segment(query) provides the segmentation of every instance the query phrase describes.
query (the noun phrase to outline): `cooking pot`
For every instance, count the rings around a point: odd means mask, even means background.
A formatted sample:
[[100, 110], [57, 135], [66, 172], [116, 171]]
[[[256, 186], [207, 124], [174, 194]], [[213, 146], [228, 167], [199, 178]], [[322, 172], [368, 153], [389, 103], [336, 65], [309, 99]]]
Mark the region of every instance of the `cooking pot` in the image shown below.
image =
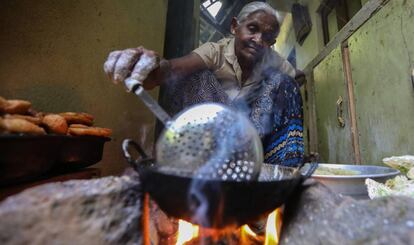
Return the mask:
[[[263, 164], [259, 179], [251, 181], [241, 181], [214, 179], [207, 179], [194, 177], [192, 172], [180, 170], [169, 169], [156, 164], [155, 160], [149, 158], [138, 144], [130, 139], [125, 139], [122, 145], [125, 157], [132, 166], [139, 174], [144, 189], [167, 215], [209, 228], [237, 227], [247, 223], [253, 222], [265, 217], [276, 208], [282, 205], [303, 181], [310, 176], [317, 167], [317, 163], [312, 163], [303, 174], [298, 168], [284, 167], [275, 165]], [[199, 193], [192, 193], [195, 184]], [[204, 211], [201, 217], [199, 213], [200, 205]], [[132, 154], [137, 155], [141, 155], [135, 159]], [[200, 196], [205, 199], [196, 198]], [[199, 202], [204, 200], [205, 203]]]

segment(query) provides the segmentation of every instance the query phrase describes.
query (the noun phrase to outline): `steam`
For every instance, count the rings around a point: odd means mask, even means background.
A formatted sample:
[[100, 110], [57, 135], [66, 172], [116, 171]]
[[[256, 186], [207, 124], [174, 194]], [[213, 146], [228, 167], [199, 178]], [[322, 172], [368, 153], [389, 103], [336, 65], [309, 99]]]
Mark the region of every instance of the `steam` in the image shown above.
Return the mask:
[[[247, 131], [246, 126], [241, 120], [235, 120], [230, 127], [231, 132], [225, 137], [221, 137], [219, 142], [217, 142], [217, 153], [202, 166], [194, 175], [196, 177], [191, 184], [188, 200], [192, 209], [193, 217], [193, 222], [208, 227], [214, 227], [216, 222], [221, 224], [225, 212], [224, 208], [228, 208], [226, 202], [230, 201], [225, 199], [226, 195], [223, 186], [224, 181], [233, 181], [232, 175], [237, 174], [234, 170], [227, 173], [227, 169], [225, 167], [229, 165], [228, 161], [241, 149], [243, 149], [245, 143], [240, 135]], [[244, 117], [250, 115], [250, 119], [256, 129], [262, 137], [270, 132], [272, 128], [272, 121], [278, 120], [279, 110], [273, 111], [273, 105], [272, 93], [278, 90], [279, 82], [273, 79], [284, 79], [285, 76], [276, 76], [268, 77], [268, 71], [273, 71], [277, 70], [281, 73], [286, 73], [286, 69], [280, 61], [275, 53], [271, 49], [267, 49], [264, 54], [262, 60], [256, 64], [254, 71], [243, 90], [231, 103], [232, 106], [237, 108], [240, 113], [244, 113]], [[285, 178], [286, 174], [289, 176], [285, 169], [276, 167], [272, 169], [268, 169], [266, 175], [260, 176], [262, 180], [276, 180]], [[276, 66], [274, 60], [279, 60]], [[273, 112], [276, 118], [272, 118]], [[212, 181], [213, 178], [220, 181]], [[243, 181], [249, 180], [247, 179], [240, 179]], [[217, 162], [222, 163], [217, 166]], [[237, 159], [235, 162], [237, 168]], [[222, 172], [227, 174], [222, 175]]]
[[[249, 123], [248, 119], [240, 113], [234, 112], [237, 116], [234, 118], [225, 118], [231, 122], [225, 124], [216, 126], [225, 128], [225, 132], [222, 130], [210, 130], [209, 133], [218, 134], [211, 138], [216, 139], [215, 147], [212, 151], [214, 152], [195, 173], [189, 192], [189, 201], [191, 210], [194, 215], [192, 218], [194, 222], [203, 226], [210, 227], [222, 222], [224, 208], [226, 205], [225, 194], [226, 190], [223, 189], [223, 181], [247, 181], [256, 180], [260, 172], [261, 160], [255, 159], [258, 153], [262, 160], [262, 152], [261, 143], [253, 126]], [[259, 147], [256, 143], [260, 144]]]
[[151, 125], [145, 124], [139, 127], [141, 128], [138, 129], [139, 141], [139, 145], [143, 146], [145, 152], [152, 152], [152, 143], [148, 141], [148, 136], [151, 130]]
[[[221, 136], [219, 134], [212, 138], [218, 139], [212, 155], [200, 165], [194, 164], [197, 162], [185, 161], [189, 167], [185, 170], [196, 169], [192, 176], [194, 177], [189, 190], [188, 200], [193, 216], [191, 221], [206, 227], [212, 227], [216, 226], [215, 224], [223, 222], [224, 212], [227, 207], [224, 193], [223, 184], [226, 181], [242, 181], [255, 180], [258, 176], [252, 173], [247, 172], [243, 172], [243, 167], [247, 167], [250, 161], [261, 165], [263, 162], [256, 162], [248, 156], [246, 161], [243, 151], [249, 143], [244, 136], [248, 135], [249, 130], [253, 129], [256, 134], [259, 130], [261, 137], [270, 131], [272, 126], [270, 117], [272, 110], [272, 105], [263, 115], [262, 109], [253, 121], [254, 126], [244, 123], [244, 119], [249, 115], [256, 109], [260, 109], [260, 105], [253, 105], [257, 98], [266, 99], [271, 99], [271, 97], [262, 96], [264, 87], [269, 88], [272, 92], [274, 87], [263, 84], [263, 79], [266, 79], [264, 72], [270, 68], [277, 68], [272, 64], [275, 59], [274, 52], [270, 49], [266, 49], [262, 59], [257, 63], [253, 73], [248, 81], [253, 81], [234, 101], [230, 102], [232, 106], [238, 108], [240, 117], [228, 124], [229, 120], [225, 120], [223, 124], [217, 126], [230, 130]], [[199, 79], [204, 81], [198, 82], [191, 81], [191, 89], [184, 92], [194, 92], [189, 95], [184, 94], [186, 102], [190, 102], [199, 103], [203, 101], [212, 101], [222, 88], [211, 83], [209, 87], [203, 87], [206, 81], [210, 83], [212, 79], [204, 74]], [[170, 77], [168, 82], [170, 87], [183, 87], [180, 80], [175, 77]], [[197, 136], [197, 142], [192, 144], [192, 140], [185, 141], [187, 146], [195, 147], [200, 142], [204, 140], [206, 136]], [[273, 173], [280, 177], [284, 174], [276, 169]], [[203, 90], [214, 95], [198, 93]], [[167, 157], [169, 165], [171, 167], [172, 158]], [[214, 130], [204, 130], [210, 133], [214, 133]], [[173, 94], [177, 97], [181, 94]], [[238, 156], [239, 152], [243, 155]], [[194, 97], [196, 101], [191, 100]], [[250, 125], [252, 128], [245, 126]], [[251, 173], [250, 177], [246, 176]]]

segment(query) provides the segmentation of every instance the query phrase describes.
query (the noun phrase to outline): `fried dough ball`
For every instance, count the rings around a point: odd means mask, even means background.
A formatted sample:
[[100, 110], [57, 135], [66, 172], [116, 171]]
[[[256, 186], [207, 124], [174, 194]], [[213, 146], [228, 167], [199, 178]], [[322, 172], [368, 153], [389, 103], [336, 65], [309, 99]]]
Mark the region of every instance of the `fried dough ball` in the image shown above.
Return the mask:
[[47, 115], [46, 114], [45, 112], [40, 112], [34, 109], [32, 108], [34, 107], [32, 107], [28, 110], [27, 115], [29, 115], [34, 117], [43, 118], [43, 116]]
[[69, 125], [72, 124], [82, 124], [90, 126], [94, 124], [93, 123], [94, 117], [91, 115], [87, 113], [79, 112], [66, 112], [58, 114], [62, 116], [63, 116]]
[[1, 113], [5, 112], [6, 106], [7, 108], [8, 103], [6, 99], [0, 96], [0, 113]]
[[35, 124], [20, 118], [6, 118], [4, 119], [0, 118], [0, 131], [10, 133], [20, 133], [34, 135], [45, 135], [46, 133], [44, 129], [40, 127]]
[[49, 114], [45, 116], [44, 115], [42, 122], [43, 125], [45, 125], [49, 133], [59, 134], [63, 135], [67, 133], [68, 127], [67, 123], [64, 117], [61, 116], [57, 114]]
[[26, 115], [12, 114], [14, 115], [6, 114], [4, 117], [7, 119], [17, 119], [15, 118], [23, 119], [32, 123], [37, 124], [35, 125], [40, 125], [42, 121], [42, 118], [38, 117], [30, 116]]
[[70, 127], [73, 128], [87, 128], [89, 127], [83, 124], [71, 124]]
[[7, 100], [7, 104], [4, 111], [9, 114], [26, 114], [31, 107], [31, 102], [24, 100]]
[[112, 130], [108, 128], [92, 127], [72, 127], [72, 125], [71, 125], [68, 130], [68, 134], [76, 136], [83, 136], [87, 135], [91, 136], [110, 137], [112, 133]]

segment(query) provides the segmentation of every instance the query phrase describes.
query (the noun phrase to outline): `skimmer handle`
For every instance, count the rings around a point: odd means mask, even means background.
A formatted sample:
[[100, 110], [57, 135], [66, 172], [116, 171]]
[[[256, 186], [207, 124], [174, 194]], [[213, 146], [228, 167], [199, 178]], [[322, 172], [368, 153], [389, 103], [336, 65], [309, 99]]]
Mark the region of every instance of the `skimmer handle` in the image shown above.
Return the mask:
[[128, 78], [124, 80], [125, 85], [130, 93], [132, 92], [139, 96], [144, 103], [155, 115], [164, 125], [167, 125], [171, 118], [158, 104], [144, 89], [142, 83], [148, 76], [150, 72], [154, 70], [158, 66], [158, 62], [157, 62], [155, 57], [151, 57], [143, 53], [140, 58], [134, 67], [133, 76]]
[[144, 89], [141, 82], [131, 78], [127, 78], [125, 81], [125, 84], [129, 84], [127, 86], [129, 90], [138, 96], [152, 113], [165, 125], [168, 125], [171, 120], [171, 118], [160, 106]]

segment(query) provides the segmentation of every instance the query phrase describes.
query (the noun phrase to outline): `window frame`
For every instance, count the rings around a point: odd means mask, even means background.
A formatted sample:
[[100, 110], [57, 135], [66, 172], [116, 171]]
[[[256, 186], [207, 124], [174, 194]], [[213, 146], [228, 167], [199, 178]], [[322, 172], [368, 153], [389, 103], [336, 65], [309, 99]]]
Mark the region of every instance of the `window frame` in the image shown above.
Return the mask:
[[331, 12], [335, 9], [336, 11], [337, 19], [338, 31], [342, 29], [350, 19], [348, 13], [348, 9], [346, 0], [323, 0], [319, 6], [317, 10], [317, 14], [318, 12], [320, 17], [322, 27], [323, 42], [325, 46], [329, 43], [330, 39], [329, 32], [329, 28], [328, 17]]

